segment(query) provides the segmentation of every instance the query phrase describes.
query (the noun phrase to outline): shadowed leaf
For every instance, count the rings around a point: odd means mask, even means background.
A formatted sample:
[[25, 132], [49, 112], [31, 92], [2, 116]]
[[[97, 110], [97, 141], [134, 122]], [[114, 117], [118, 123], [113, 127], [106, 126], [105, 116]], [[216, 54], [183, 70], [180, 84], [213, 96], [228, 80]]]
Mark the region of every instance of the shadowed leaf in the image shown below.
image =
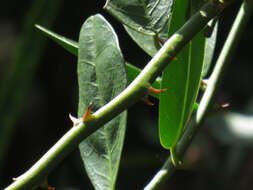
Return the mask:
[[161, 32], [166, 25], [167, 27], [168, 19], [169, 14], [170, 16], [171, 6], [171, 1], [165, 0], [127, 0], [129, 1], [123, 0], [107, 0], [105, 7], [105, 9], [115, 17], [123, 24], [133, 29], [146, 34], [153, 35]]

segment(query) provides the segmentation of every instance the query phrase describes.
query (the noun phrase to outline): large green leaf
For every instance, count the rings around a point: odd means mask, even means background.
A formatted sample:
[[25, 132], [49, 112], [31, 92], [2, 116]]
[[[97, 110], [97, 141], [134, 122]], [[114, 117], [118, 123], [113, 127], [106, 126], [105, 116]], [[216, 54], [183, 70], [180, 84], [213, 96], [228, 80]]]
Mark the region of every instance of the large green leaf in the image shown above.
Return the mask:
[[168, 21], [168, 17], [171, 11], [171, 1], [167, 0], [107, 0], [105, 7], [105, 9], [119, 20], [123, 24], [127, 26], [140, 32], [152, 35], [159, 33], [163, 30], [163, 28], [167, 26]]
[[[193, 109], [199, 87], [204, 56], [205, 40], [203, 33], [199, 33], [178, 55], [173, 64], [169, 65], [163, 73], [162, 78], [162, 83], [161, 88], [165, 88], [169, 90], [160, 95], [159, 118], [159, 133], [162, 146], [172, 151], [181, 135], [185, 125], [188, 120]], [[175, 32], [188, 20], [190, 16], [203, 2], [203, 0], [198, 0], [187, 1], [175, 0], [171, 23], [169, 30], [169, 35], [171, 35]]]
[[[82, 27], [79, 39], [78, 62], [79, 103], [78, 110], [78, 116], [82, 117], [88, 106], [92, 102], [94, 112], [95, 111], [107, 103], [124, 89], [127, 84], [127, 76], [124, 63], [124, 60], [120, 50], [117, 37], [111, 26], [109, 24], [101, 15], [96, 15], [88, 18]], [[114, 188], [119, 165], [124, 138], [126, 122], [126, 112], [124, 112], [116, 117], [90, 136], [80, 144], [79, 149], [88, 175], [96, 190], [113, 190]]]

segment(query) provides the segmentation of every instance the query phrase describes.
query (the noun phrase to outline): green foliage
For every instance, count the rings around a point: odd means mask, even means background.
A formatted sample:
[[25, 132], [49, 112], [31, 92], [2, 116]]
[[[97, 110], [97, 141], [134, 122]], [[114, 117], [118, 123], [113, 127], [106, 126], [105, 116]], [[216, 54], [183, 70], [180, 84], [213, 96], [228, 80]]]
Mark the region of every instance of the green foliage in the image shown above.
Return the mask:
[[[120, 20], [121, 23], [123, 23], [126, 30], [133, 40], [147, 53], [151, 56], [154, 56], [161, 47], [159, 40], [159, 36], [164, 38], [168, 37], [167, 30], [169, 25], [170, 17], [172, 6], [172, 0], [146, 1], [137, 1], [127, 2], [122, 4], [122, 2], [118, 0], [112, 0], [107, 3], [105, 7], [107, 11]], [[137, 12], [134, 7], [138, 7], [143, 12]], [[144, 12], [144, 14], [135, 14], [137, 13], [141, 13]], [[139, 19], [143, 17], [143, 20]]]
[[[203, 64], [209, 65], [210, 63], [211, 57], [205, 56], [205, 51], [212, 55], [215, 46], [209, 46], [205, 49], [207, 41], [203, 33], [198, 33], [191, 41], [179, 54], [173, 64], [168, 66], [163, 73], [161, 87], [169, 90], [161, 95], [159, 105], [159, 131], [161, 144], [166, 148], [172, 150], [182, 134], [184, 127], [188, 120], [194, 108], [194, 104], [199, 88]], [[188, 3], [176, 0], [174, 6], [171, 23], [169, 30], [169, 36], [176, 32], [203, 3], [203, 1], [187, 1]], [[212, 40], [214, 40], [213, 36]]]
[[168, 18], [170, 14], [172, 1], [164, 0], [156, 0], [158, 1], [150, 0], [133, 0], [129, 1], [121, 0], [107, 0], [105, 7], [105, 9], [119, 20], [125, 25], [140, 32], [142, 32], [150, 35], [154, 35], [161, 32], [168, 22]]
[[[95, 111], [106, 104], [126, 87], [127, 83], [127, 75], [125, 69], [124, 60], [120, 50], [117, 37], [114, 31], [107, 21], [100, 15], [96, 15], [88, 18], [83, 25], [80, 33], [79, 42], [80, 46], [78, 50], [78, 71], [79, 97], [78, 116], [82, 117], [88, 106], [92, 101], [92, 107]], [[126, 112], [123, 112], [105, 125], [82, 142], [79, 147], [86, 170], [96, 190], [113, 190], [115, 185], [124, 138], [126, 123]]]
[[[38, 29], [44, 34], [57, 43], [65, 49], [74, 55], [77, 56], [78, 52], [78, 43], [75, 41], [71, 40], [48, 29], [42, 26], [38, 25], [36, 25], [37, 30]], [[142, 70], [129, 63], [126, 63], [126, 68], [128, 79], [128, 83], [131, 83], [138, 75], [141, 71]], [[151, 85], [156, 88], [160, 88], [160, 80], [162, 80], [158, 77], [154, 83]], [[153, 96], [157, 98], [159, 98], [159, 95], [157, 94], [150, 94]]]

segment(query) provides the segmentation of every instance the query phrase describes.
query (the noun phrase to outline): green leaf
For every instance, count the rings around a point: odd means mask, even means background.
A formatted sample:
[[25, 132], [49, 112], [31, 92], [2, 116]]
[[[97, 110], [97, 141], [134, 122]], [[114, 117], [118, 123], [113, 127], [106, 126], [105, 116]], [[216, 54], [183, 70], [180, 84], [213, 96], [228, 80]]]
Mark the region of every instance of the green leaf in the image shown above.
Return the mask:
[[[193, 110], [194, 103], [195, 103], [201, 77], [201, 74], [204, 57], [205, 39], [202, 33], [199, 33], [178, 55], [176, 60], [166, 68], [162, 76], [162, 82], [161, 87], [169, 90], [160, 95], [159, 118], [159, 133], [162, 146], [172, 151], [180, 137], [183, 131], [184, 127], [190, 116]], [[169, 32], [169, 36], [175, 32], [187, 21], [190, 16], [203, 2], [202, 0], [198, 1], [194, 0], [190, 1], [186, 1], [176, 0], [174, 6]]]
[[151, 0], [107, 0], [105, 7], [106, 10], [115, 17], [123, 24], [133, 29], [146, 34], [150, 35], [154, 35], [161, 32], [166, 25], [167, 27], [168, 19], [169, 14], [170, 16], [172, 0], [155, 0], [157, 1]]
[[[140, 47], [148, 54], [152, 57], [156, 54], [161, 47], [159, 40], [160, 36], [162, 38], [168, 38], [168, 31], [171, 15], [172, 4], [173, 0], [165, 0], [163, 1], [150, 1], [151, 4], [156, 4], [156, 6], [153, 6], [153, 12], [158, 12], [162, 13], [162, 12], [166, 13], [166, 15], [162, 15], [162, 18], [166, 20], [165, 24], [162, 29], [156, 30], [154, 28], [152, 29], [156, 32], [152, 35], [148, 35], [145, 33], [141, 32], [126, 25], [124, 25], [124, 27], [127, 32], [130, 36], [138, 45]], [[150, 20], [159, 20], [160, 14], [151, 14], [150, 16]], [[163, 5], [167, 4], [166, 5], [166, 6]]]
[[124, 27], [127, 32], [133, 40], [137, 43], [139, 47], [145, 51], [146, 53], [152, 57], [155, 55], [160, 48], [162, 46], [159, 43], [157, 35], [148, 35], [144, 34], [124, 25]]
[[[114, 31], [107, 21], [100, 15], [96, 15], [88, 18], [83, 25], [81, 30], [79, 39], [78, 62], [79, 103], [78, 108], [78, 116], [82, 117], [91, 101], [93, 109], [95, 111], [107, 103], [122, 91], [127, 86], [127, 76], [123, 57], [120, 50], [117, 37]], [[126, 112], [124, 112], [116, 117], [90, 136], [80, 144], [79, 149], [88, 175], [96, 190], [113, 190], [115, 185], [124, 139], [126, 124]]]
[[57, 43], [65, 49], [71, 53], [77, 56], [78, 52], [78, 43], [75, 41], [69, 39], [50, 30], [42, 26], [36, 24], [35, 27], [38, 29], [44, 34], [51, 39]]

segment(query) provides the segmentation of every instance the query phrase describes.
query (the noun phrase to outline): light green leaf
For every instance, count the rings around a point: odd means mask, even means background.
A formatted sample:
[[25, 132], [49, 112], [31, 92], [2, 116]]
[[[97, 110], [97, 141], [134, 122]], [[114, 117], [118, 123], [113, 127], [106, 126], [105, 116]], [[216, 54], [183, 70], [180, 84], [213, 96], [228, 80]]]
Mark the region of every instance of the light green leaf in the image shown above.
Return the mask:
[[165, 0], [132, 0], [107, 0], [105, 5], [105, 9], [115, 17], [123, 24], [133, 29], [138, 31], [149, 35], [153, 35], [162, 32], [163, 28], [167, 26], [168, 20], [171, 10], [171, 1]]
[[[202, 33], [199, 33], [178, 55], [176, 60], [166, 68], [162, 76], [162, 82], [161, 87], [169, 90], [160, 95], [159, 118], [159, 133], [162, 146], [167, 149], [171, 149], [172, 152], [183, 131], [184, 127], [192, 112], [194, 107], [201, 77], [201, 74], [204, 57], [205, 39]], [[194, 0], [188, 1], [175, 0], [169, 32], [169, 36], [175, 32], [187, 21], [190, 16], [203, 2], [202, 0], [198, 1]]]
[[[78, 116], [82, 117], [88, 106], [93, 101], [93, 110], [95, 111], [107, 103], [124, 89], [127, 84], [127, 76], [124, 63], [124, 60], [120, 50], [117, 37], [113, 29], [105, 19], [100, 15], [96, 15], [88, 18], [83, 25], [81, 30], [79, 39], [78, 62], [79, 103], [78, 108]], [[124, 139], [126, 123], [126, 112], [123, 112], [94, 133], [81, 143], [79, 147], [86, 171], [92, 183], [96, 190], [113, 190], [115, 185]]]

